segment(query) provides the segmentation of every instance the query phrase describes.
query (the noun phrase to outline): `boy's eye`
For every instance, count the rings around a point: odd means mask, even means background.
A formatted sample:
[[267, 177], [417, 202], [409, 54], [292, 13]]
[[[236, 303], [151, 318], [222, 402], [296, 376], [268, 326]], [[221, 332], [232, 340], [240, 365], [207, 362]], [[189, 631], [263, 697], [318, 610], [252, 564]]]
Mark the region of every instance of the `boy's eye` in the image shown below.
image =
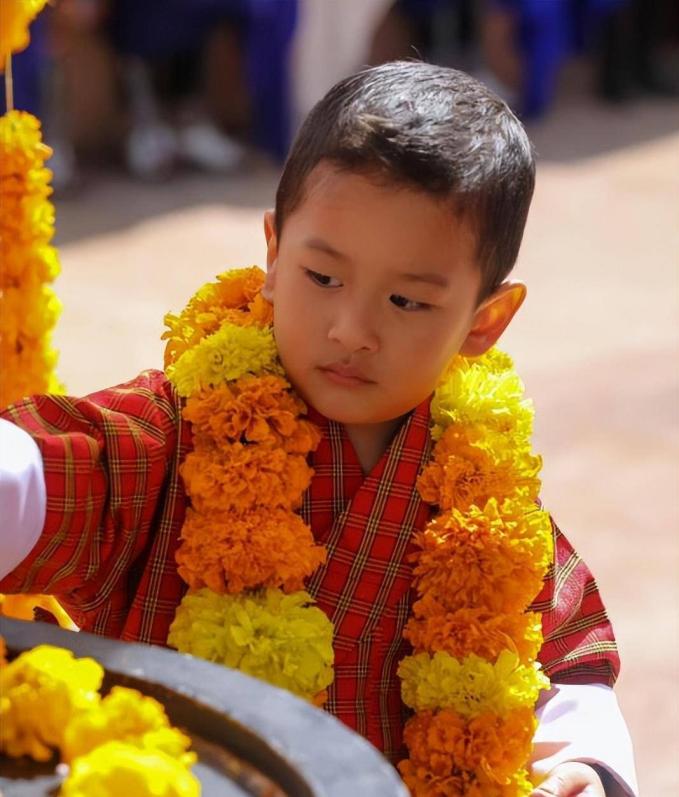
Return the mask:
[[394, 294], [390, 296], [390, 300], [395, 306], [408, 311], [429, 309], [431, 305], [424, 303], [411, 300], [401, 295]]
[[307, 276], [316, 284], [323, 287], [337, 287], [341, 286], [341, 282], [337, 278], [309, 269], [305, 269]]

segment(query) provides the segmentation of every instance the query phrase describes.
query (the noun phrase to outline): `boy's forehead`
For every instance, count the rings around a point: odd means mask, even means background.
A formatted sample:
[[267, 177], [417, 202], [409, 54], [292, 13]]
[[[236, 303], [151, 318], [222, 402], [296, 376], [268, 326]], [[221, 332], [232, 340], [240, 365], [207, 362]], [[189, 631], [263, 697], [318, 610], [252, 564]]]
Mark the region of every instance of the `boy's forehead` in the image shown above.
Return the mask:
[[299, 202], [284, 224], [294, 228], [293, 235], [296, 244], [310, 245], [317, 250], [331, 249], [341, 254], [361, 253], [362, 248], [374, 247], [399, 260], [436, 260], [443, 264], [451, 261], [450, 254], [476, 265], [476, 230], [466, 215], [459, 212], [452, 200], [436, 197], [420, 189], [391, 181], [377, 171], [345, 169], [327, 161], [321, 161], [307, 177]]

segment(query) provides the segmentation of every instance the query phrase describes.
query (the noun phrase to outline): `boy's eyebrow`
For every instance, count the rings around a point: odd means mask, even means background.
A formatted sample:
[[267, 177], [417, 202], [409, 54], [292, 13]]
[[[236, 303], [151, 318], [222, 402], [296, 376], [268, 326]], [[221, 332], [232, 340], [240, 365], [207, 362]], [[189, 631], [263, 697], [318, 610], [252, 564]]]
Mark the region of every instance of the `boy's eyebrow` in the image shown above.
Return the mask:
[[[449, 280], [443, 275], [433, 272], [415, 273], [405, 272], [396, 274], [397, 278], [414, 283], [427, 283], [438, 287], [445, 288], [449, 287]], [[322, 252], [340, 260], [349, 260], [349, 256], [338, 251], [327, 242], [319, 238], [309, 238], [303, 244], [308, 248], [314, 249]]]
[[325, 241], [319, 238], [309, 238], [304, 243], [305, 247], [320, 251], [337, 259], [344, 260], [349, 260], [348, 256], [340, 252]]
[[449, 287], [449, 280], [443, 275], [432, 272], [427, 272], [425, 273], [399, 273], [397, 276], [405, 281], [416, 283], [425, 283], [434, 285], [438, 287], [445, 288]]

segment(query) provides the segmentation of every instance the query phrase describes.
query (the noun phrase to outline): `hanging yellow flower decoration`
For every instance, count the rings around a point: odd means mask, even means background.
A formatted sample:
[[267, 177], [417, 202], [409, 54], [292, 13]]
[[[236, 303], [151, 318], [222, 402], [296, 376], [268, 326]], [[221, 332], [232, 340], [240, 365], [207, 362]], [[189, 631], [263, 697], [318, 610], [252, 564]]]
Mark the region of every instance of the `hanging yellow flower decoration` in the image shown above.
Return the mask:
[[7, 57], [13, 53], [21, 51], [27, 47], [30, 40], [29, 25], [46, 4], [48, 0], [1, 0], [0, 5], [0, 73], [4, 70]]
[[51, 344], [51, 334], [62, 308], [50, 284], [60, 272], [57, 253], [50, 243], [54, 233], [54, 208], [49, 200], [51, 172], [43, 165], [52, 152], [42, 141], [39, 120], [23, 111], [11, 111], [0, 118], [0, 262], [0, 359], [3, 365], [3, 377], [0, 381], [0, 408], [29, 394], [44, 392], [58, 392], [60, 386], [54, 374], [57, 355]]

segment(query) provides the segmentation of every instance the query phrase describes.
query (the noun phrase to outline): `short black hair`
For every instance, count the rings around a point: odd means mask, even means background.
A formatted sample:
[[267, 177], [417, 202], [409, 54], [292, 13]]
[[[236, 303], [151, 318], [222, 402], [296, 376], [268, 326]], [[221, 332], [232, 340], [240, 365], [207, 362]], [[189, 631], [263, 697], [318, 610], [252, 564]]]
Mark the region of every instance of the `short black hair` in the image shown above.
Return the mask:
[[517, 259], [535, 183], [535, 162], [533, 150], [523, 126], [504, 101], [483, 84], [461, 71], [417, 61], [397, 61], [366, 69], [337, 83], [312, 109], [298, 133], [285, 164], [276, 195], [276, 232], [280, 239], [286, 219], [302, 201], [307, 177], [321, 161], [328, 161], [340, 169], [363, 173], [394, 184], [409, 186], [445, 200], [451, 198], [455, 211], [471, 219], [478, 237], [477, 254], [482, 273], [481, 300], [493, 292], [510, 272]]

